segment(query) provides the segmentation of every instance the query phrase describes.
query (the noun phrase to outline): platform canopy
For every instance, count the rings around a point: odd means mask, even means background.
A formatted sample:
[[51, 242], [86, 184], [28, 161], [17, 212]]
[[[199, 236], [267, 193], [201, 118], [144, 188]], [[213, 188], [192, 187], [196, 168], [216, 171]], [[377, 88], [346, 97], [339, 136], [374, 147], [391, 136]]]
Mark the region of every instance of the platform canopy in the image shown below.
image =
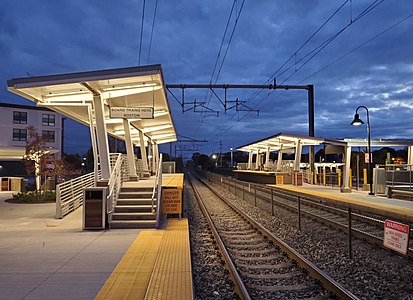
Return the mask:
[[256, 141], [242, 146], [237, 148], [237, 150], [248, 152], [254, 152], [258, 151], [262, 152], [267, 151], [277, 151], [281, 149], [291, 149], [295, 148], [299, 140], [302, 147], [307, 146], [316, 146], [324, 143], [336, 145], [341, 146], [346, 146], [346, 142], [326, 139], [314, 137], [297, 135], [285, 133], [278, 133], [278, 134]]
[[[371, 139], [371, 146], [374, 147], [402, 147], [413, 146], [413, 140], [411, 139]], [[353, 147], [367, 147], [368, 141], [367, 139], [344, 139], [343, 141], [347, 143], [348, 146]]]
[[[94, 96], [99, 96], [103, 99], [104, 107], [104, 117], [107, 133], [121, 139], [125, 139], [125, 134], [123, 122], [123, 118], [129, 119], [132, 128], [131, 135], [133, 144], [139, 144], [139, 129], [143, 132], [145, 141], [150, 140], [159, 144], [176, 141], [176, 133], [167, 98], [161, 65], [149, 65], [151, 66], [134, 67], [64, 74], [12, 79], [8, 81], [8, 90], [32, 101], [38, 106], [45, 106], [57, 112], [89, 126], [90, 122], [89, 110], [92, 106]], [[123, 117], [119, 117], [123, 110]]]

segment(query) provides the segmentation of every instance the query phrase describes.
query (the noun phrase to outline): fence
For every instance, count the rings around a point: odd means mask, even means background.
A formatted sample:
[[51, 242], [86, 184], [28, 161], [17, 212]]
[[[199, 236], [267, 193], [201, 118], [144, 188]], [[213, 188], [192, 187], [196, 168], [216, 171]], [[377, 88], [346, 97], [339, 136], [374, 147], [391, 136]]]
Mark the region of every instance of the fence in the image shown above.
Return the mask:
[[[96, 186], [95, 172], [92, 172], [62, 183], [56, 186], [56, 218], [60, 219], [72, 212], [78, 208], [83, 204], [83, 192], [84, 188]], [[110, 153], [110, 166], [112, 170], [114, 169], [119, 157], [122, 154], [114, 153]], [[103, 178], [101, 176], [101, 172], [99, 169], [97, 176], [96, 176], [99, 180]], [[121, 179], [127, 180], [128, 173]]]
[[[332, 210], [337, 211], [339, 215], [346, 217], [348, 224], [331, 221], [327, 218], [321, 217], [322, 223], [328, 226], [333, 225], [347, 234], [348, 254], [351, 259], [353, 255], [352, 245], [353, 237], [362, 239], [366, 239], [366, 235], [358, 229], [352, 226], [352, 220], [369, 219], [369, 217], [363, 218], [358, 208], [347, 204], [339, 205], [336, 202], [330, 203], [334, 205], [328, 205], [328, 200], [324, 199], [321, 202], [318, 197], [309, 195], [293, 195], [288, 193], [288, 191], [283, 191], [257, 184], [239, 181], [235, 179], [203, 171], [198, 171], [199, 174], [207, 180], [216, 184], [227, 190], [239, 199], [244, 201], [274, 216], [277, 209], [286, 209], [297, 214], [297, 227], [301, 231], [302, 216], [306, 216], [313, 220], [315, 215], [311, 211], [312, 208], [317, 207], [324, 211], [327, 206]], [[392, 217], [398, 222], [411, 223], [410, 219], [400, 215], [398, 216], [380, 214], [378, 211], [374, 211], [378, 218], [383, 220]], [[367, 240], [382, 246], [382, 240], [372, 235]], [[408, 256], [413, 257], [410, 247]], [[285, 201], [286, 195], [290, 200]], [[305, 204], [308, 208], [302, 208]]]
[[83, 201], [83, 189], [87, 187], [91, 187], [95, 186], [94, 172], [92, 172], [81, 176], [57, 185], [56, 190], [56, 218], [60, 219], [71, 212], [75, 210], [82, 205]]

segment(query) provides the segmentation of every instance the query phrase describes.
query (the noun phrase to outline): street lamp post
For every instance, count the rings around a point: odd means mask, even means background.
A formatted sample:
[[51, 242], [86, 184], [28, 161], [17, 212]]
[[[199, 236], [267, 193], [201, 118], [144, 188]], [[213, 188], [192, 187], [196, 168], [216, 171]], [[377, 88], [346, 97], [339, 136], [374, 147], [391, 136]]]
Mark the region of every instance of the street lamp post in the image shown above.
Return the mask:
[[213, 154], [212, 157], [213, 161], [214, 159], [214, 166], [217, 166], [217, 161], [215, 161], [217, 159], [217, 155], [215, 154]]
[[354, 120], [350, 123], [352, 124], [350, 125], [357, 126], [364, 124], [364, 123], [360, 118], [358, 112], [359, 108], [363, 108], [366, 110], [367, 114], [367, 125], [368, 145], [368, 150], [367, 148], [368, 154], [368, 158], [369, 158], [368, 162], [370, 186], [370, 190], [369, 195], [374, 195], [373, 191], [372, 174], [373, 176], [372, 167], [372, 161], [371, 142], [371, 138], [370, 134], [371, 130], [370, 126], [369, 113], [368, 108], [365, 106], [361, 106], [357, 107], [356, 112], [354, 116]]

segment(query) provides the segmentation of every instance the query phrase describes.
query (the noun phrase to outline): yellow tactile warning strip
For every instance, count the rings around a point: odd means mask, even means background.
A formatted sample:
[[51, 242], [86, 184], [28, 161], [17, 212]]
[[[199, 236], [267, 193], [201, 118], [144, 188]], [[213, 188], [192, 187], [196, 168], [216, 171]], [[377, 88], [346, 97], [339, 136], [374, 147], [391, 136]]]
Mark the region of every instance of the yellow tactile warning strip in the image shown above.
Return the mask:
[[166, 230], [155, 230], [143, 231], [139, 234], [104, 285], [99, 292], [95, 299], [193, 299], [193, 294], [191, 264], [188, 223], [187, 219], [169, 219]]
[[178, 188], [183, 189], [184, 175], [185, 174], [180, 173], [177, 173], [173, 174], [163, 175], [162, 182], [162, 187], [174, 187]]
[[153, 273], [146, 295], [145, 299], [177, 299], [193, 299], [192, 279], [188, 225], [187, 219], [169, 219], [168, 225], [163, 237], [162, 242], [155, 265]]
[[[366, 199], [352, 197], [351, 195], [345, 193], [341, 195], [320, 191], [312, 189], [306, 189], [302, 187], [283, 185], [268, 185], [270, 186], [303, 193], [320, 197], [340, 202], [343, 202], [375, 210], [390, 212], [400, 216], [409, 218], [413, 218], [413, 209], [398, 206], [386, 203], [383, 203], [372, 200], [371, 201]], [[391, 199], [388, 200], [391, 201]]]
[[151, 231], [142, 231], [129, 248], [113, 272], [99, 292], [95, 299], [144, 299], [147, 287], [151, 278], [154, 266], [161, 244], [164, 231], [149, 230]]

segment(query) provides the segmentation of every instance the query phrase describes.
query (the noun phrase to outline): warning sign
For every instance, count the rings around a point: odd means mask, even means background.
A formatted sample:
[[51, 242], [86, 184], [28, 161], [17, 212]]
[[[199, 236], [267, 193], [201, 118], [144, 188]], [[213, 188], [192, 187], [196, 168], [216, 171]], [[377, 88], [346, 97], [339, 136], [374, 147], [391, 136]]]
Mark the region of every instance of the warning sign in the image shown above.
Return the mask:
[[395, 222], [390, 220], [386, 220], [384, 224], [384, 240], [383, 245], [386, 247], [401, 253], [403, 254], [407, 254], [409, 241], [409, 226], [401, 223]]
[[176, 188], [163, 188], [162, 191], [162, 209], [163, 213], [168, 214], [181, 214], [182, 212], [182, 189]]

